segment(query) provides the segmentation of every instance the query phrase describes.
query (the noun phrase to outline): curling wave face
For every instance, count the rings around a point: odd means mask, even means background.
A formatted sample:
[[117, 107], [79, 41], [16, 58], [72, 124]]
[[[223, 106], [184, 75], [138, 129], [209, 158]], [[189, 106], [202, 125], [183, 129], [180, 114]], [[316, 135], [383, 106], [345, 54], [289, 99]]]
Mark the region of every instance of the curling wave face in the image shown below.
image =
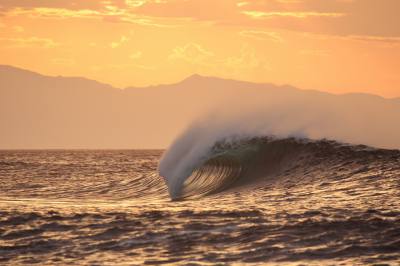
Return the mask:
[[[309, 185], [314, 185], [339, 179], [348, 179], [357, 178], [356, 173], [369, 173], [377, 170], [369, 167], [375, 166], [382, 171], [390, 170], [387, 174], [395, 175], [399, 168], [400, 162], [400, 151], [373, 148], [362, 145], [356, 145], [342, 144], [334, 141], [324, 140], [314, 141], [307, 139], [291, 138], [255, 137], [253, 138], [240, 138], [218, 141], [201, 157], [197, 157], [197, 161], [189, 165], [191, 168], [186, 168], [183, 176], [171, 176], [165, 175], [170, 196], [173, 200], [186, 198], [197, 197], [227, 191], [232, 192], [245, 189], [267, 189], [272, 186], [289, 183], [295, 185], [300, 182]], [[160, 168], [161, 176], [164, 169], [161, 163]]]

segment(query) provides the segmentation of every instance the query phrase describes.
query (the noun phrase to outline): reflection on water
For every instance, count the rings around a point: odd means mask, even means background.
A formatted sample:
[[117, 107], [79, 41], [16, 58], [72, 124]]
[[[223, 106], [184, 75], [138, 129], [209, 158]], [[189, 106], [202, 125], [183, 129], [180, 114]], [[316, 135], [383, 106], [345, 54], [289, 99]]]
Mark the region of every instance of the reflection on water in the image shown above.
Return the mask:
[[354, 152], [350, 155], [341, 148], [335, 152], [314, 154], [310, 163], [306, 157], [297, 160], [289, 167], [274, 173], [274, 177], [255, 184], [248, 184], [196, 199], [171, 202], [162, 179], [157, 176], [157, 164], [162, 151], [0, 151], [0, 264], [11, 265], [36, 263], [40, 265], [67, 264], [113, 265], [172, 264], [192, 265], [213, 264], [294, 264], [319, 265], [393, 263], [400, 263], [400, 153], [396, 151], [367, 151]]

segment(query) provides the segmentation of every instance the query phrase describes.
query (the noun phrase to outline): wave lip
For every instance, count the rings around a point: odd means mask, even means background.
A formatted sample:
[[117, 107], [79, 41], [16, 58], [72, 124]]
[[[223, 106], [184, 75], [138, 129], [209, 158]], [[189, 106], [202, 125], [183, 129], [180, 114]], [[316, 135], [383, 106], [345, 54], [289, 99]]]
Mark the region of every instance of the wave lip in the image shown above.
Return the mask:
[[[315, 141], [303, 138], [282, 138], [268, 137], [258, 137], [219, 141], [214, 144], [204, 157], [200, 157], [194, 166], [184, 178], [178, 179], [183, 181], [174, 183], [171, 177], [165, 177], [171, 199], [176, 200], [204, 196], [234, 189], [240, 190], [251, 185], [266, 189], [275, 182], [280, 183], [289, 182], [293, 183], [300, 182], [323, 182], [324, 176], [331, 176], [338, 171], [353, 168], [355, 162], [369, 161], [371, 158], [388, 160], [387, 163], [400, 162], [400, 150], [389, 150], [372, 148], [364, 145], [356, 145], [344, 144], [328, 140], [319, 140]], [[350, 179], [353, 174], [369, 170], [364, 168], [352, 171], [345, 177]], [[318, 181], [308, 176], [320, 176]], [[290, 175], [296, 171], [297, 176]], [[283, 180], [289, 177], [293, 180]], [[277, 177], [282, 178], [277, 181]]]

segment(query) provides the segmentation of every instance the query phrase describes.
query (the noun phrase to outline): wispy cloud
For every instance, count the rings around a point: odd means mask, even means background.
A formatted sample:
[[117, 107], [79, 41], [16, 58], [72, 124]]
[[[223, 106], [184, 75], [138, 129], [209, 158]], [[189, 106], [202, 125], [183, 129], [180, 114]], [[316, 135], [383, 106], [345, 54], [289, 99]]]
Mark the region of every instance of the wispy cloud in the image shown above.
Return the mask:
[[256, 70], [260, 70], [264, 71], [269, 69], [269, 64], [264, 59], [259, 57], [254, 49], [247, 45], [243, 45], [238, 53], [228, 56], [218, 56], [213, 52], [206, 49], [199, 44], [193, 43], [188, 44], [175, 48], [169, 58], [171, 60], [182, 60], [187, 63], [193, 65], [200, 67], [207, 67], [202, 70], [212, 69], [216, 72], [225, 76], [230, 76], [238, 74], [242, 75], [245, 72]]
[[242, 11], [241, 13], [245, 15], [254, 19], [265, 19], [277, 17], [289, 17], [301, 19], [311, 17], [331, 17], [333, 18], [345, 16], [347, 14], [341, 13], [317, 12], [274, 12], [254, 11]]
[[390, 37], [378, 36], [360, 35], [350, 35], [346, 37], [353, 40], [366, 41], [379, 42], [395, 44], [400, 44], [400, 37]]
[[126, 43], [129, 39], [129, 38], [125, 36], [121, 36], [119, 40], [118, 41], [114, 41], [110, 43], [110, 47], [115, 49], [116, 48], [120, 47], [122, 44]]
[[347, 41], [353, 41], [372, 42], [383, 43], [387, 44], [391, 44], [395, 45], [400, 44], [400, 37], [394, 36], [388, 36], [366, 35], [346, 35], [328, 34], [306, 33], [301, 33], [302, 36], [314, 39], [327, 40], [333, 39]]
[[19, 48], [26, 47], [38, 47], [49, 48], [54, 47], [60, 45], [57, 42], [49, 38], [31, 37], [27, 37], [29, 38], [0, 38], [0, 42], [9, 43], [10, 47], [15, 47]]
[[28, 9], [16, 8], [7, 13], [11, 16], [16, 16], [21, 15], [28, 16], [32, 18], [56, 18], [60, 19], [73, 18], [93, 18], [97, 17], [103, 14], [99, 11], [88, 9], [72, 10], [64, 8], [38, 8]]
[[222, 60], [221, 61], [223, 67], [228, 68], [229, 71], [238, 72], [242, 71], [243, 70], [251, 70], [259, 68], [265, 69], [269, 69], [269, 66], [267, 62], [263, 59], [258, 56], [257, 57], [256, 51], [252, 48], [246, 45], [243, 45], [240, 50], [239, 54], [237, 55], [228, 57]]
[[241, 7], [249, 5], [249, 2], [248, 1], [244, 1], [242, 2], [238, 2], [236, 5], [239, 7]]
[[281, 36], [278, 33], [270, 31], [254, 30], [245, 30], [239, 32], [239, 35], [259, 40], [267, 40], [277, 42], [282, 42], [283, 40]]
[[[357, 35], [400, 36], [399, 27], [396, 27], [399, 17], [395, 11], [400, 6], [397, 0], [382, 0], [380, 5], [376, 5], [376, 0], [330, 0], [277, 0], [259, 1], [237, 0], [115, 0], [89, 1], [82, 0], [72, 1], [65, 0], [49, 1], [37, 1], [13, 0], [0, 4], [0, 9], [4, 17], [11, 16], [22, 16], [32, 18], [63, 19], [94, 19], [114, 23], [129, 23], [144, 26], [166, 28], [185, 27], [189, 25], [202, 26], [225, 26], [254, 28], [259, 27], [265, 29], [277, 28], [300, 32], [315, 32], [335, 35]], [[304, 23], [296, 23], [290, 19], [304, 20]], [[373, 25], [381, 25], [379, 28]]]
[[147, 2], [149, 1], [143, 0], [125, 0], [126, 5], [132, 7], [138, 7], [143, 6]]
[[188, 43], [188, 44], [174, 48], [172, 52], [169, 56], [169, 60], [182, 60], [195, 64], [207, 64], [207, 61], [215, 55], [212, 52], [207, 50], [200, 45], [196, 43]]
[[7, 16], [26, 16], [32, 18], [62, 19], [71, 19], [75, 18], [105, 20], [103, 21], [130, 23], [144, 26], [165, 27], [177, 27], [188, 22], [189, 18], [159, 17], [151, 17], [135, 13], [134, 10], [119, 7], [115, 5], [105, 5], [103, 9], [93, 10], [95, 9], [74, 9], [60, 8], [38, 7], [30, 9], [26, 9], [17, 7], [7, 12]]

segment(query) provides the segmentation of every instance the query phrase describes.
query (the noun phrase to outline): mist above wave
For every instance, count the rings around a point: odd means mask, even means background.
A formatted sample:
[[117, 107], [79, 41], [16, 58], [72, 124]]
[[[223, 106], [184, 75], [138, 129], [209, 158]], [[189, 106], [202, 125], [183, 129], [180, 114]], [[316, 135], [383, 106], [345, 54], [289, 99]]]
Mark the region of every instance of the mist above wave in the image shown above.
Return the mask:
[[165, 178], [171, 198], [179, 197], [183, 184], [193, 171], [204, 163], [210, 155], [213, 146], [218, 142], [261, 136], [273, 136], [277, 138], [295, 137], [315, 140], [322, 139], [329, 139], [352, 144], [363, 144], [379, 148], [400, 149], [400, 105], [395, 101], [375, 96], [360, 94], [335, 95], [314, 91], [297, 90], [290, 87], [278, 87], [273, 89], [263, 90], [252, 88], [225, 95], [214, 102], [212, 106], [190, 124], [185, 131], [180, 134], [164, 154], [159, 164], [159, 173]]

